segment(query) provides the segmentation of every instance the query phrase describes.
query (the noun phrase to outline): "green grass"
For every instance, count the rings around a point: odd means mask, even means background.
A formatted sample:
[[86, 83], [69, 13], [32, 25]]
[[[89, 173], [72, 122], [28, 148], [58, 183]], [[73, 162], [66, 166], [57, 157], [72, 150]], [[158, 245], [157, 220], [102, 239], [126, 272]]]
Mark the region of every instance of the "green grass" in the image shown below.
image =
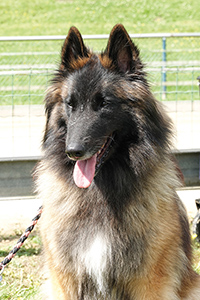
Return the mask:
[[[23, 246], [18, 252], [11, 262], [7, 265], [3, 274], [3, 280], [0, 284], [0, 300], [42, 300], [42, 296], [41, 287], [46, 279], [44, 275], [44, 260], [42, 252], [42, 247], [40, 235], [37, 231], [33, 231], [29, 237], [25, 242]], [[9, 235], [4, 234], [0, 236], [0, 262], [4, 259], [16, 243], [23, 231], [19, 230]], [[193, 242], [194, 258], [194, 268], [196, 272], [200, 274], [200, 244]]]
[[[74, 25], [78, 27], [82, 34], [108, 34], [116, 23], [123, 23], [129, 33], [186, 32], [198, 32], [200, 27], [200, 13], [198, 1], [194, 0], [177, 1], [173, 0], [166, 1], [162, 0], [122, 0], [118, 1], [110, 0], [101, 1], [91, 0], [46, 0], [42, 1], [38, 0], [29, 1], [25, 0], [9, 0], [0, 2], [0, 36], [51, 35], [67, 35], [70, 26]], [[39, 68], [43, 65], [48, 74], [14, 74], [0, 75], [0, 105], [27, 104], [42, 104], [46, 87], [53, 69], [58, 65], [60, 52], [63, 41], [32, 41], [30, 42], [0, 42], [0, 71], [15, 70], [21, 68], [32, 70]], [[172, 82], [167, 87], [166, 100], [199, 100], [198, 88], [196, 79], [200, 74], [200, 70], [195, 71], [188, 71], [172, 68], [167, 74], [167, 81]], [[190, 61], [199, 61], [200, 54], [199, 45], [200, 38], [169, 38], [167, 42], [167, 61], [183, 63]], [[141, 50], [141, 56], [146, 65], [154, 68], [154, 62], [162, 62], [162, 39], [155, 38], [151, 39], [134, 39]], [[156, 94], [158, 99], [162, 99], [161, 68], [157, 68], [157, 72], [150, 70], [150, 80], [153, 84], [153, 90]], [[107, 40], [85, 40], [86, 44], [96, 51], [100, 51], [106, 47]], [[189, 82], [187, 86], [178, 82]]]
[[[32, 74], [31, 72], [27, 75], [21, 74], [23, 75], [6, 76], [0, 80], [2, 83], [1, 87], [3, 89], [0, 94], [0, 105], [6, 105], [37, 104], [41, 104], [44, 98], [45, 92], [52, 74], [53, 74], [53, 70], [48, 70], [48, 72], [41, 74]], [[167, 82], [166, 95], [165, 100], [171, 101], [186, 100], [199, 100], [199, 88], [196, 83], [196, 79], [198, 75], [198, 72], [194, 72], [194, 74], [186, 73], [180, 73], [176, 70], [167, 73]], [[163, 87], [161, 81], [162, 75], [159, 71], [157, 72], [149, 72], [149, 79], [151, 83], [153, 92], [154, 92], [158, 100], [163, 100], [162, 96], [163, 94]], [[186, 85], [182, 84], [178, 82], [184, 82]]]
[[194, 259], [194, 264], [193, 266], [195, 271], [199, 274], [200, 274], [200, 244], [196, 242], [193, 242], [193, 246], [194, 256], [193, 261]]
[[90, 0], [42, 0], [44, 1], [36, 0], [31, 1], [23, 0], [8, 0], [6, 1], [1, 1], [0, 8], [0, 35], [51, 35], [66, 34], [70, 26], [74, 25], [80, 28], [83, 34], [94, 34], [109, 33], [113, 25], [117, 23], [123, 23], [130, 33], [138, 32], [192, 32], [199, 31], [200, 25], [200, 13], [198, 0], [184, 0], [186, 1], [171, 0], [167, 1], [163, 0], [142, 0], [144, 1], [136, 0], [106, 0], [102, 1]]
[[[18, 252], [11, 262], [6, 266], [3, 275], [3, 279], [0, 285], [0, 299], [3, 300], [32, 300], [36, 299], [38, 300], [43, 299], [40, 297], [41, 293], [41, 286], [44, 281], [44, 276], [41, 271], [43, 268], [43, 258], [41, 252], [41, 242], [39, 234], [35, 230], [29, 237], [22, 247]], [[22, 233], [21, 230], [16, 233], [15, 232], [10, 235], [1, 235], [0, 240], [0, 260], [2, 261], [13, 248]]]

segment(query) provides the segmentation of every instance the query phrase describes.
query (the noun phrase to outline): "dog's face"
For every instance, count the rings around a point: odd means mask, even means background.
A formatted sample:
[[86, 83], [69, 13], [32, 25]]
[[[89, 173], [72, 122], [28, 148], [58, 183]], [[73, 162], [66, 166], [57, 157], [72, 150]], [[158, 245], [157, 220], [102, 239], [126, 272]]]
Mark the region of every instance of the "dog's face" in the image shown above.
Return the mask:
[[67, 95], [64, 101], [68, 120], [66, 146], [66, 150], [68, 155], [71, 159], [78, 160], [88, 159], [102, 148], [103, 145], [107, 145], [111, 143], [115, 134], [124, 127], [123, 124], [124, 120], [120, 115], [124, 101], [115, 95], [113, 90], [115, 86], [115, 76], [106, 71], [98, 61], [98, 57], [93, 57], [87, 65], [67, 79]]
[[[123, 140], [123, 144], [130, 139], [130, 134], [132, 142], [137, 139], [137, 133], [136, 126], [130, 126], [133, 122], [130, 112], [131, 108], [130, 102], [125, 99], [124, 95], [118, 95], [118, 90], [120, 83], [120, 77], [116, 73], [111, 73], [103, 67], [97, 57], [93, 56], [87, 64], [83, 68], [67, 78], [67, 95], [64, 100], [68, 121], [67, 127], [66, 146], [66, 152], [69, 158], [73, 160], [78, 161], [75, 167], [74, 178], [81, 178], [79, 171], [86, 174], [86, 169], [88, 169], [87, 173], [88, 185], [102, 165], [113, 153]], [[75, 180], [79, 186], [78, 180]], [[129, 135], [129, 139], [125, 138]]]
[[112, 31], [105, 51], [98, 55], [91, 52], [86, 48], [79, 32], [75, 27], [71, 28], [62, 48], [60, 68], [55, 78], [53, 87], [47, 95], [46, 102], [47, 115], [48, 115], [44, 144], [48, 145], [49, 136], [52, 138], [53, 119], [59, 129], [54, 134], [65, 143], [65, 153], [71, 161], [75, 161], [74, 174], [74, 180], [78, 187], [86, 188], [90, 185], [95, 175], [109, 159], [116, 157], [116, 152], [128, 160], [130, 153], [130, 146], [137, 153], [140, 146], [145, 153], [144, 143], [148, 148], [148, 152], [152, 152], [151, 145], [154, 141], [161, 145], [165, 140], [168, 124], [162, 119], [148, 86], [139, 55], [139, 49], [133, 44], [123, 25], [116, 25]]

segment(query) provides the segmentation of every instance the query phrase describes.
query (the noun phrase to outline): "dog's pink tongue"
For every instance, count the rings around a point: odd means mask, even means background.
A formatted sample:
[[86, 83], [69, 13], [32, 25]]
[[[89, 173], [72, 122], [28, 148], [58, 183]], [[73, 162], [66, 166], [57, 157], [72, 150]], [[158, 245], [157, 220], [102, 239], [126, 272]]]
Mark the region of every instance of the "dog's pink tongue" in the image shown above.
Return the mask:
[[76, 185], [80, 188], [88, 188], [92, 182], [93, 179], [95, 174], [96, 159], [96, 155], [95, 155], [90, 158], [86, 160], [81, 160], [77, 161], [74, 168], [73, 177]]

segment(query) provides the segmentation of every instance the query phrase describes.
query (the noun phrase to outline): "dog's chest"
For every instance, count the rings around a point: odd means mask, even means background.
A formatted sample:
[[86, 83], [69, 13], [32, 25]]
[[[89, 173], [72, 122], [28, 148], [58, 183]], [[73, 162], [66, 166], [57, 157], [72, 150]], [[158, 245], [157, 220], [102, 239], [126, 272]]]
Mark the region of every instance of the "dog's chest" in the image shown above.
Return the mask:
[[99, 234], [85, 247], [84, 246], [85, 250], [80, 251], [79, 257], [81, 264], [81, 268], [83, 267], [85, 270], [86, 274], [90, 276], [95, 283], [96, 283], [99, 290], [102, 291], [104, 288], [105, 278], [107, 274], [108, 270], [108, 266], [111, 258], [111, 247], [110, 243], [106, 240], [104, 236]]

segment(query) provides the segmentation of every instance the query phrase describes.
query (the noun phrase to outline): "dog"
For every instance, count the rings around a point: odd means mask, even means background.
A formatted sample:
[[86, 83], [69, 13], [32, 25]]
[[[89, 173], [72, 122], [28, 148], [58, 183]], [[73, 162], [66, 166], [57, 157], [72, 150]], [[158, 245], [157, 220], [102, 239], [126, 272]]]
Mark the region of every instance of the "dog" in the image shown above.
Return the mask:
[[197, 213], [192, 223], [192, 234], [193, 234], [192, 236], [195, 241], [199, 243], [200, 243], [200, 199], [196, 199], [195, 202], [197, 210]]
[[45, 102], [47, 119], [43, 141], [43, 157], [37, 168], [37, 189], [44, 206], [41, 227], [41, 231], [52, 288], [51, 294], [53, 299], [68, 300], [200, 300], [200, 277], [192, 270], [192, 256], [190, 230], [185, 210], [175, 191], [180, 185], [179, 175], [171, 151], [172, 124], [160, 103], [155, 100], [150, 88], [138, 48], [132, 41], [122, 24], [117, 24], [111, 31], [106, 49], [101, 53], [94, 53], [85, 46], [81, 35], [77, 28], [71, 27], [61, 50], [61, 61], [46, 95]]

